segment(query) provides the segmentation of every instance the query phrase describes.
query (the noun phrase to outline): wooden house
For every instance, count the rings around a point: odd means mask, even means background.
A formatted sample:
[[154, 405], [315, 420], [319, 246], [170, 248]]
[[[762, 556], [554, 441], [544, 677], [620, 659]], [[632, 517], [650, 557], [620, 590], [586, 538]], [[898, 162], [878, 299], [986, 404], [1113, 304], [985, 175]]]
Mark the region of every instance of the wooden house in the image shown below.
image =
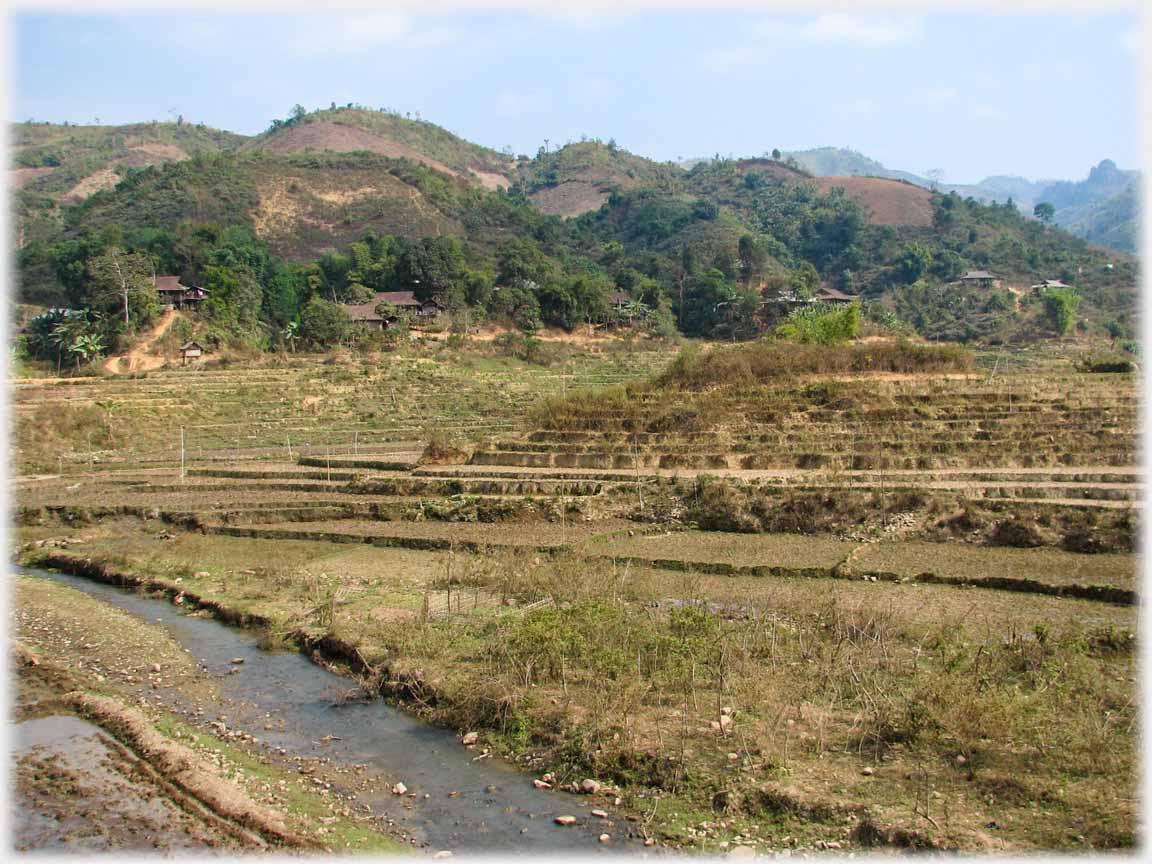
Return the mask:
[[1055, 280], [1047, 279], [1039, 283], [1030, 286], [1031, 290], [1037, 294], [1042, 294], [1048, 290], [1061, 289], [1068, 289], [1073, 287], [1058, 279]]
[[847, 294], [825, 284], [818, 289], [813, 298], [815, 302], [841, 306], [851, 305], [857, 298], [853, 295]]
[[957, 280], [960, 285], [970, 287], [993, 289], [998, 289], [1001, 285], [1001, 280], [989, 271], [981, 270], [973, 270], [965, 273]]
[[154, 276], [154, 282], [158, 294], [162, 302], [171, 308], [178, 309], [194, 309], [207, 298], [207, 292], [201, 287], [181, 285], [179, 276]]
[[180, 351], [181, 355], [182, 365], [187, 365], [189, 361], [198, 361], [201, 357], [203, 353], [203, 347], [198, 343], [193, 340], [181, 346]]
[[382, 316], [376, 309], [383, 303], [393, 307], [400, 313], [408, 314], [419, 319], [432, 319], [444, 311], [444, 307], [434, 300], [419, 301], [411, 290], [398, 292], [377, 292], [371, 301], [358, 304], [343, 304], [343, 308], [352, 323], [373, 329], [386, 330], [398, 321], [399, 315]]

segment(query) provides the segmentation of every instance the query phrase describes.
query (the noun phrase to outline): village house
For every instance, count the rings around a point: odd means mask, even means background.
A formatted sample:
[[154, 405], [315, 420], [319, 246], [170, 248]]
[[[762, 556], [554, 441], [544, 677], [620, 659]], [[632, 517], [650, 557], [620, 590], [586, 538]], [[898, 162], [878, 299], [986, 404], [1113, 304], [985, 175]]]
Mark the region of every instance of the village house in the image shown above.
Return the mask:
[[201, 357], [203, 353], [203, 347], [198, 343], [193, 340], [181, 346], [180, 350], [182, 365], [187, 365], [189, 361], [198, 361]]
[[370, 302], [357, 304], [343, 304], [343, 308], [352, 323], [362, 325], [372, 329], [385, 330], [391, 327], [398, 319], [398, 315], [381, 316], [376, 310], [382, 303], [393, 306], [398, 312], [410, 314], [416, 318], [433, 319], [445, 310], [443, 306], [434, 300], [422, 301], [416, 298], [413, 291], [399, 291], [397, 292], [377, 292]]
[[823, 283], [815, 294], [813, 298], [815, 302], [841, 306], [849, 305], [856, 301], [856, 296], [845, 293]]
[[609, 304], [613, 311], [618, 313], [632, 302], [632, 298], [627, 292], [616, 290], [609, 294]]
[[166, 306], [176, 309], [196, 309], [201, 302], [207, 298], [207, 293], [203, 288], [181, 284], [178, 276], [154, 276], [154, 283], [158, 294], [161, 300]]
[[999, 288], [1001, 284], [1001, 279], [990, 272], [982, 270], [973, 270], [965, 273], [957, 280], [959, 284], [968, 287], [995, 289]]
[[1041, 282], [1030, 286], [1031, 290], [1037, 294], [1041, 294], [1049, 290], [1060, 289], [1069, 289], [1071, 286], [1058, 279], [1054, 280], [1046, 279]]

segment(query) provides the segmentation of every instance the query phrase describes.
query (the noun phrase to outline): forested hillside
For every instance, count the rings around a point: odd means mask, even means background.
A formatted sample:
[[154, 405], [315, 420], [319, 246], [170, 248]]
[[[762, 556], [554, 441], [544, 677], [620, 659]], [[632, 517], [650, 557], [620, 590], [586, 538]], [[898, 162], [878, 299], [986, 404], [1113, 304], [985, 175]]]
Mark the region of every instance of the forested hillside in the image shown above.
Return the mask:
[[[91, 324], [111, 348], [150, 318], [157, 298], [148, 292], [152, 272], [175, 275], [210, 292], [202, 313], [208, 339], [270, 348], [299, 338], [320, 348], [350, 335], [337, 304], [364, 301], [378, 291], [411, 290], [469, 318], [506, 321], [529, 332], [545, 324], [566, 327], [607, 320], [613, 291], [632, 298], [628, 320], [659, 333], [740, 339], [766, 332], [795, 304], [827, 285], [862, 299], [864, 316], [897, 332], [965, 341], [1017, 341], [1053, 337], [1071, 330], [1122, 337], [1133, 333], [1136, 262], [1020, 214], [1014, 207], [937, 193], [897, 179], [814, 177], [786, 159], [712, 159], [685, 169], [630, 153], [614, 142], [582, 141], [519, 158], [472, 144], [430, 123], [380, 111], [336, 106], [310, 115], [299, 108], [254, 139], [180, 123], [108, 128], [19, 124], [15, 130], [18, 226], [17, 269], [23, 302], [92, 310]], [[1063, 315], [1027, 287], [1048, 278], [1074, 286]], [[952, 283], [969, 268], [990, 270], [1002, 281], [999, 289], [966, 289]], [[124, 290], [107, 283], [110, 271], [134, 273], [132, 313], [123, 321]]]

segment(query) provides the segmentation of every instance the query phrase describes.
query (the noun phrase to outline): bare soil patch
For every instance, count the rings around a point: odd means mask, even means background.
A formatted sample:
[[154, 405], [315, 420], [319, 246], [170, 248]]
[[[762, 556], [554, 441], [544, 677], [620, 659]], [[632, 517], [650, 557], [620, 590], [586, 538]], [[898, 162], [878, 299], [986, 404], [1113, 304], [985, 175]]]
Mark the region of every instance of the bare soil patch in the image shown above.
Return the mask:
[[360, 128], [330, 121], [318, 121], [294, 126], [259, 144], [260, 149], [281, 153], [288, 153], [312, 150], [324, 150], [336, 152], [370, 151], [392, 158], [404, 158], [420, 163], [451, 176], [460, 176], [456, 171], [400, 142], [368, 132]]
[[575, 180], [561, 183], [556, 186], [542, 189], [528, 196], [538, 210], [549, 215], [557, 215], [567, 218], [578, 216], [584, 213], [597, 210], [608, 200], [610, 193], [597, 184]]
[[823, 177], [816, 180], [818, 187], [825, 193], [836, 187], [843, 187], [847, 196], [865, 207], [869, 214], [869, 222], [879, 225], [906, 225], [927, 227], [933, 225], [932, 191], [898, 180], [868, 177]]
[[14, 189], [19, 189], [30, 183], [39, 177], [50, 173], [56, 169], [53, 167], [25, 167], [23, 168], [9, 169], [8, 174], [10, 187]]

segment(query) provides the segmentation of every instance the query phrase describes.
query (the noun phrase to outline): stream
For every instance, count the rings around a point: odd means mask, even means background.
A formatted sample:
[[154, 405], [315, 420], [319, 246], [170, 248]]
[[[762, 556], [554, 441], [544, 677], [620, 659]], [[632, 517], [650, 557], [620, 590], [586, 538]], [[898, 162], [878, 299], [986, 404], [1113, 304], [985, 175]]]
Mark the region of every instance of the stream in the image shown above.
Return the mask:
[[[354, 682], [318, 666], [296, 651], [269, 651], [259, 648], [257, 633], [224, 625], [214, 619], [189, 616], [168, 602], [71, 574], [17, 567], [19, 574], [51, 579], [165, 628], [213, 677], [222, 696], [228, 698], [227, 726], [251, 730], [268, 748], [283, 748], [286, 757], [325, 758], [338, 767], [367, 766], [369, 771], [391, 779], [374, 790], [360, 793], [358, 801], [428, 844], [429, 851], [548, 853], [648, 853], [628, 821], [610, 816], [611, 826], [588, 813], [593, 805], [578, 795], [534, 788], [529, 774], [496, 758], [473, 761], [479, 752], [463, 747], [453, 732], [433, 727], [383, 701], [341, 701]], [[392, 795], [391, 782], [402, 781], [415, 798]], [[566, 828], [553, 823], [554, 816], [575, 815], [578, 824]], [[612, 836], [609, 844], [597, 840], [602, 832]]]

